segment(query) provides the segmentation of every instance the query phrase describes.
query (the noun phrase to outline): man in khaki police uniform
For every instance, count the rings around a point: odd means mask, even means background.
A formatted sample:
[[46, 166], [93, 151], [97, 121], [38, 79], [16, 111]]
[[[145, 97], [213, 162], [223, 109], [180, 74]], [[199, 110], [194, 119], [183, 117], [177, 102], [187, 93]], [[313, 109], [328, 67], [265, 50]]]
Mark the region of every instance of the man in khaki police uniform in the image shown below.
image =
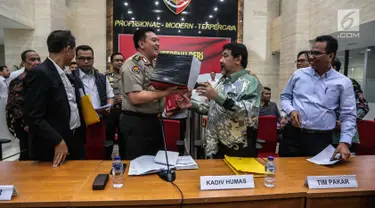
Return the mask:
[[[117, 52], [112, 54], [110, 58], [112, 68], [111, 72], [108, 72], [105, 74], [113, 90], [114, 96], [115, 94], [114, 104], [111, 109], [110, 113], [105, 119], [106, 129], [105, 127], [106, 135], [106, 140], [118, 144], [119, 148], [120, 156], [124, 158], [125, 156], [125, 151], [124, 146], [125, 148], [124, 138], [122, 133], [120, 130], [120, 125], [119, 121], [121, 112], [122, 93], [120, 88], [121, 86], [121, 68], [124, 62], [124, 58], [122, 54]], [[107, 154], [105, 159], [111, 159], [111, 154]], [[117, 140], [114, 139], [117, 132]]]
[[159, 51], [159, 40], [152, 28], [141, 28], [134, 33], [133, 40], [137, 52], [132, 56], [127, 59], [121, 69], [122, 83], [122, 112], [120, 118], [120, 127], [125, 139], [125, 159], [130, 160], [143, 155], [155, 155], [159, 149], [163, 149], [163, 136], [159, 116], [163, 112], [165, 105], [165, 97], [172, 94], [183, 93], [183, 90], [179, 90], [175, 87], [164, 90], [155, 90], [150, 83], [150, 76], [154, 68], [152, 60], [157, 58]]

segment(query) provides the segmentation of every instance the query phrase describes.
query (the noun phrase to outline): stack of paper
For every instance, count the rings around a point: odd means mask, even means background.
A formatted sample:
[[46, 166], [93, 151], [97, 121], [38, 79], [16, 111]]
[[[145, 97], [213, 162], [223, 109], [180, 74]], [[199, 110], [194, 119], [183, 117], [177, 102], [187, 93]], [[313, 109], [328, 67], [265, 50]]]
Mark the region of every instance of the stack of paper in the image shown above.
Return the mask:
[[[147, 155], [141, 156], [131, 161], [130, 162], [128, 175], [142, 175], [154, 173], [167, 169], [165, 158], [165, 151], [160, 151], [157, 156], [153, 156]], [[193, 160], [191, 156], [178, 156], [174, 157], [176, 154], [176, 152], [168, 152], [168, 160], [170, 165], [170, 169], [184, 170], [191, 169], [198, 169], [197, 163]], [[163, 155], [164, 159], [161, 159]]]
[[186, 156], [179, 156], [177, 161], [176, 168], [178, 170], [196, 169], [198, 169], [198, 165], [193, 159], [190, 155]]
[[162, 164], [159, 164], [154, 161], [155, 156], [145, 155], [143, 156], [141, 156], [131, 161], [130, 162], [129, 170], [128, 175], [143, 175], [147, 174], [156, 173], [160, 171], [160, 170], [167, 169], [167, 166]]
[[263, 177], [265, 173], [265, 167], [261, 164], [254, 158], [231, 157], [225, 155], [225, 157], [224, 161], [232, 170], [236, 175], [251, 174], [253, 174], [255, 178], [256, 177]]
[[[170, 166], [175, 166], [177, 163], [179, 153], [177, 152], [167, 151], [168, 158], [168, 162]], [[163, 150], [159, 151], [158, 152], [156, 156], [155, 155], [154, 161], [157, 163], [166, 165], [167, 163], [166, 159], [166, 155], [165, 151], [161, 151]]]

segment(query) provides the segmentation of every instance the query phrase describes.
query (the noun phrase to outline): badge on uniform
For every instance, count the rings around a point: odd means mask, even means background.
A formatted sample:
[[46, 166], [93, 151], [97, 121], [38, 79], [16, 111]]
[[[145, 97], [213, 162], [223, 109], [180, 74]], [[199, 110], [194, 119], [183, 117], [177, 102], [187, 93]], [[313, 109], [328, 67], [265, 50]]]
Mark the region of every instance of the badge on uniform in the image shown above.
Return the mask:
[[136, 64], [140, 59], [141, 57], [139, 55], [135, 55], [132, 59]]
[[132, 69], [132, 73], [133, 72], [138, 74], [140, 72], [140, 68], [138, 66], [134, 66]]
[[142, 57], [143, 62], [147, 64], [148, 62], [148, 60], [144, 57]]

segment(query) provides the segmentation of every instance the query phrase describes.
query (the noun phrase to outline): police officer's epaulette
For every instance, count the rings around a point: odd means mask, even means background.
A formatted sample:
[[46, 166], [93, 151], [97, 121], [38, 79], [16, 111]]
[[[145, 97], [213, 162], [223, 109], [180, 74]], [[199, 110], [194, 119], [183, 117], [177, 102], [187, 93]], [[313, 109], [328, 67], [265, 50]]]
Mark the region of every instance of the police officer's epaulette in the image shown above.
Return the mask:
[[135, 55], [134, 57], [133, 55], [132, 61], [137, 64], [139, 64], [137, 63], [141, 60], [141, 56], [139, 55]]

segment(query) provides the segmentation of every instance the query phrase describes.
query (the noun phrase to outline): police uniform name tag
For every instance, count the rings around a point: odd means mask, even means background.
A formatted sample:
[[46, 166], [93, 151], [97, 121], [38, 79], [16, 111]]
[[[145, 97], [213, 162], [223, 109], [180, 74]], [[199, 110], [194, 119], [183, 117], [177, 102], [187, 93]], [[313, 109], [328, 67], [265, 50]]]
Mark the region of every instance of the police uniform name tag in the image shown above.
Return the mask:
[[12, 196], [16, 196], [18, 194], [14, 186], [12, 185], [1, 185], [0, 188], [0, 201], [4, 201], [11, 200]]
[[238, 189], [255, 188], [253, 175], [232, 175], [228, 176], [201, 176], [200, 179], [200, 189], [203, 190], [213, 190], [234, 189]]
[[335, 176], [307, 176], [306, 182], [309, 189], [317, 189], [336, 188], [357, 188], [358, 186], [355, 175], [337, 175]]

